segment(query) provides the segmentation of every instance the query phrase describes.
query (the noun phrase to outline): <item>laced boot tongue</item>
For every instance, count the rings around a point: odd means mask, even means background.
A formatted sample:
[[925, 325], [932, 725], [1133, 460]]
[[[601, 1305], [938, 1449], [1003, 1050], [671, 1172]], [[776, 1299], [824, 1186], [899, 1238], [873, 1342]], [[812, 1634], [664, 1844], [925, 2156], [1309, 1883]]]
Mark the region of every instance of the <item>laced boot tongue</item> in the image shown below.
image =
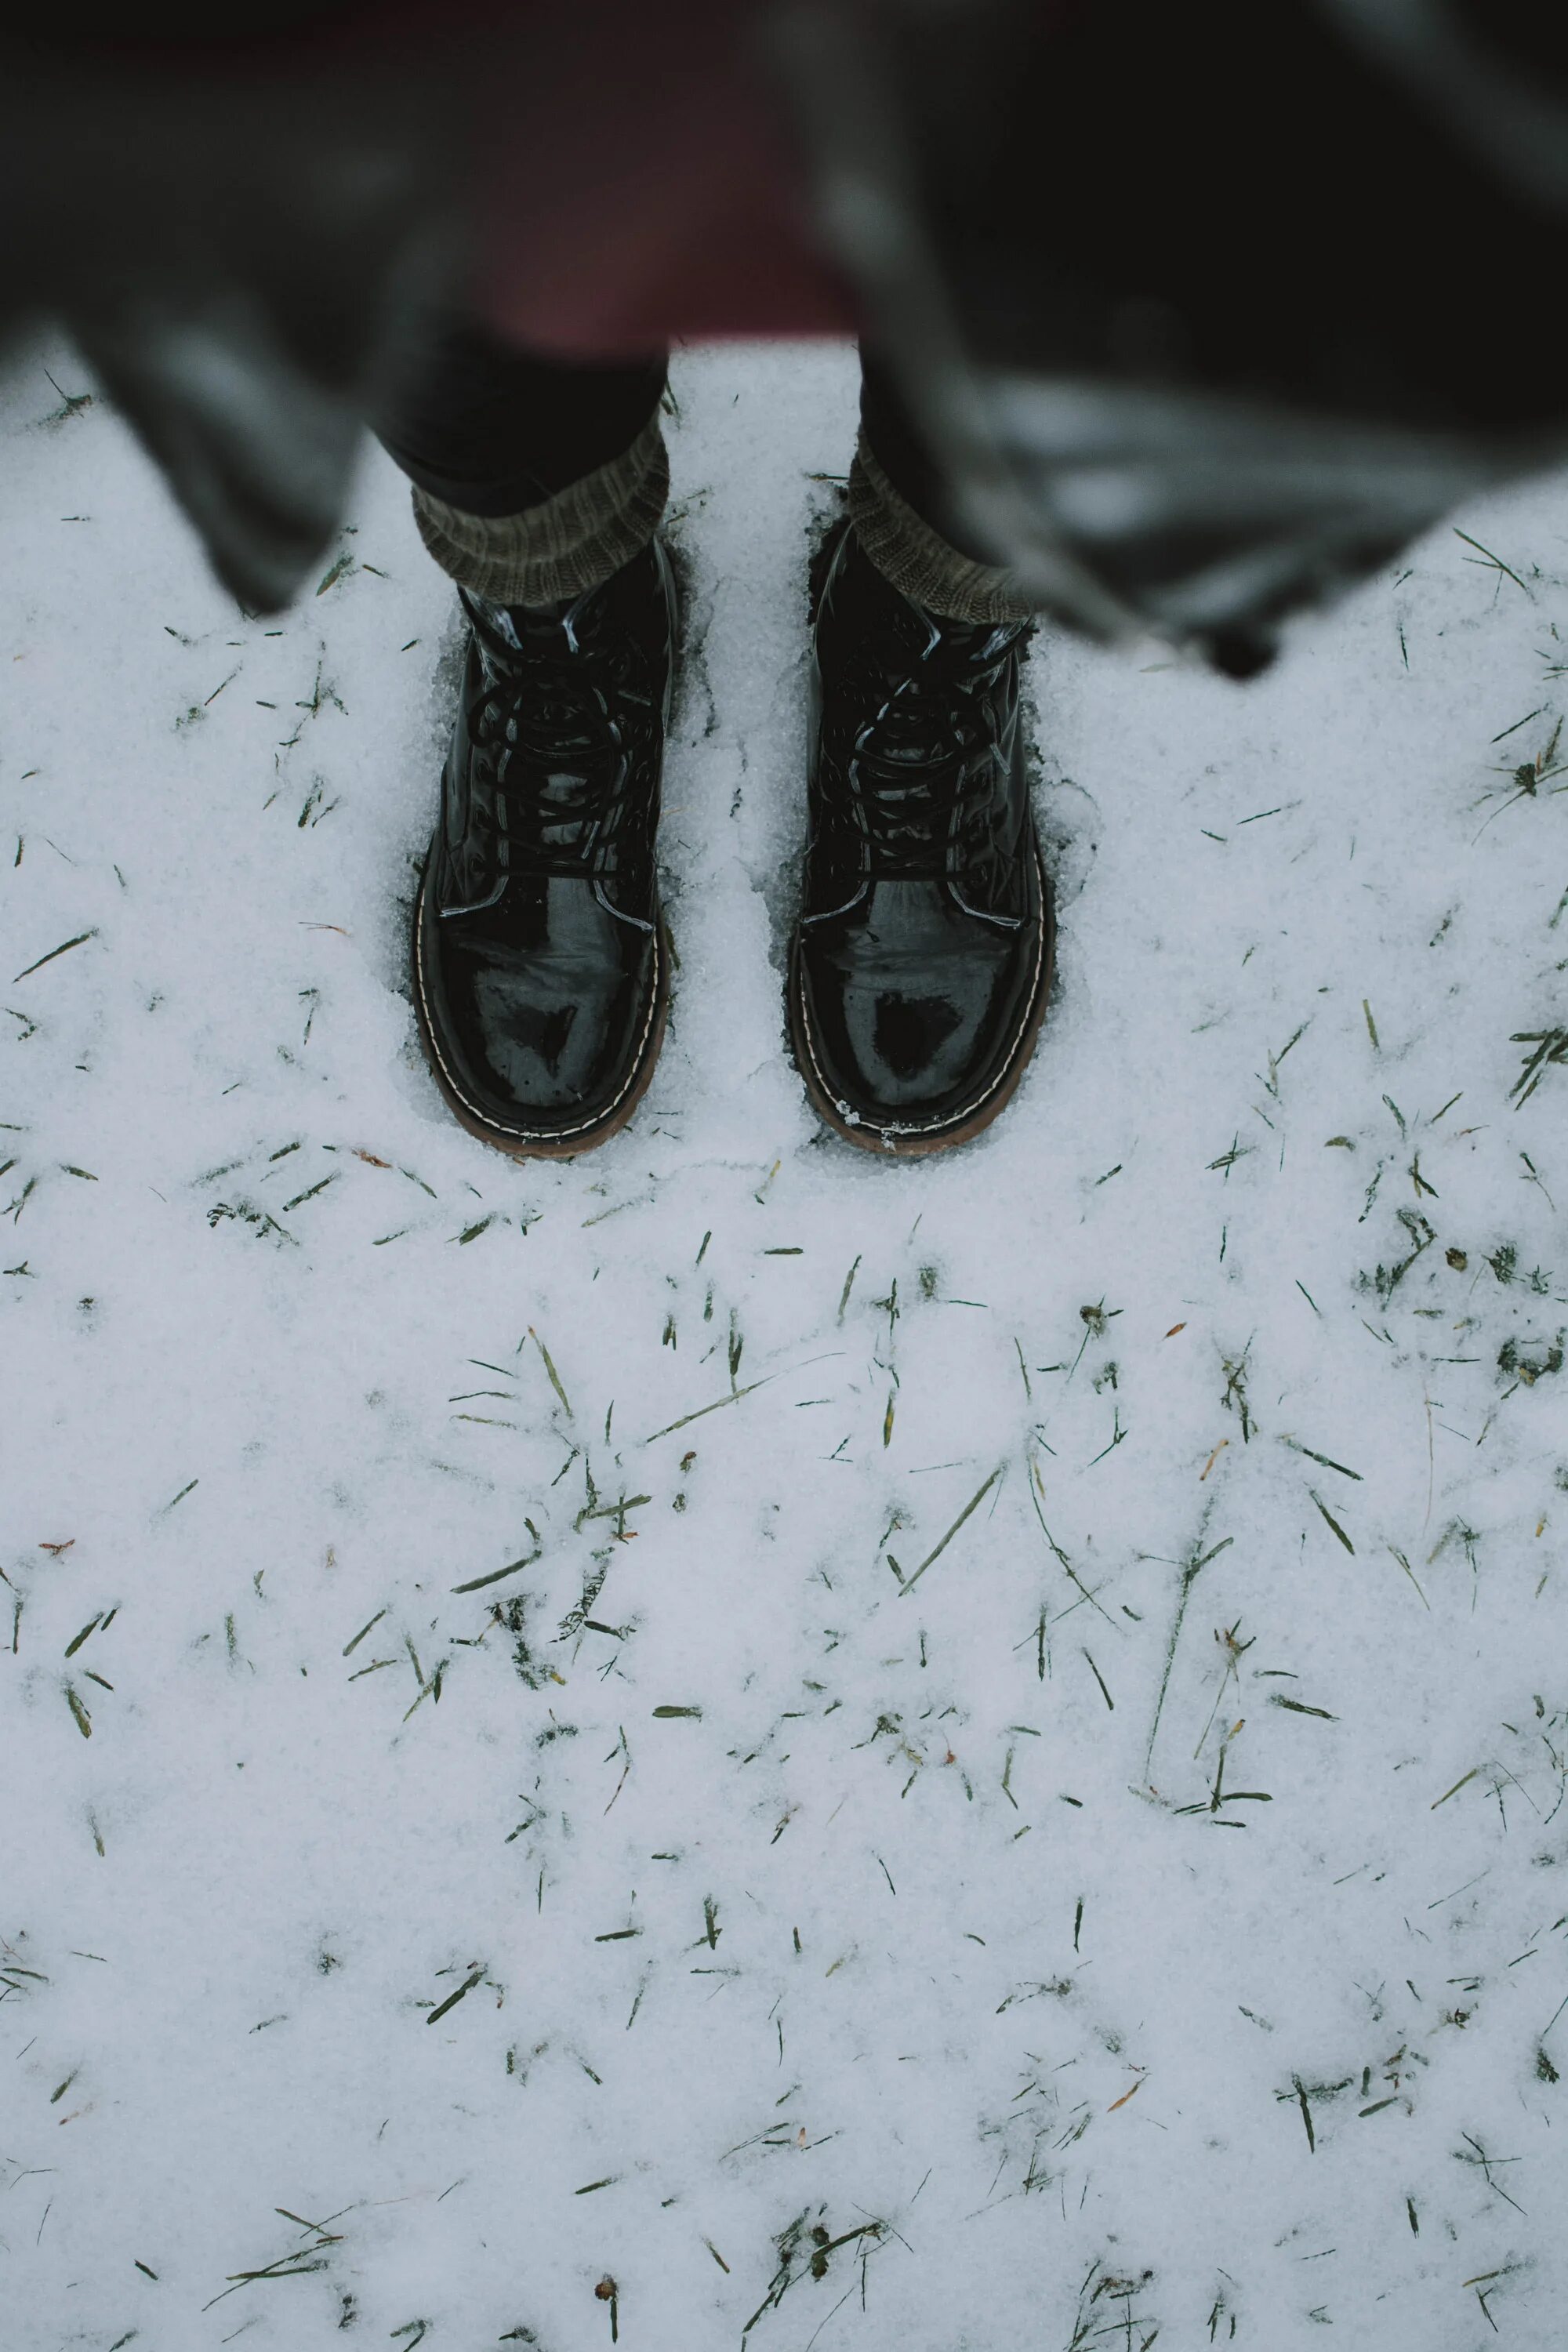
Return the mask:
[[474, 621], [485, 642], [489, 677], [480, 724], [497, 744], [496, 775], [502, 795], [501, 818], [513, 850], [551, 871], [577, 872], [592, 863], [596, 843], [612, 812], [615, 782], [621, 770], [618, 732], [600, 688], [589, 674], [571, 621], [582, 597], [566, 597], [539, 607], [505, 607], [474, 597]]
[[488, 608], [500, 632], [510, 643], [521, 648], [530, 633], [536, 634], [541, 627], [557, 625], [564, 618], [575, 599], [563, 597], [551, 603], [532, 607], [491, 605]]
[[904, 658], [876, 683], [884, 698], [858, 734], [853, 772], [859, 788], [877, 878], [937, 878], [966, 862], [966, 840], [994, 781], [985, 754], [991, 742], [985, 693], [1022, 629], [930, 623], [927, 643], [911, 661], [908, 645], [900, 646]]
[[961, 794], [962, 761], [943, 723], [946, 715], [908, 692], [887, 704], [860, 735], [855, 773], [862, 793], [875, 876], [885, 879], [926, 877], [942, 873]]

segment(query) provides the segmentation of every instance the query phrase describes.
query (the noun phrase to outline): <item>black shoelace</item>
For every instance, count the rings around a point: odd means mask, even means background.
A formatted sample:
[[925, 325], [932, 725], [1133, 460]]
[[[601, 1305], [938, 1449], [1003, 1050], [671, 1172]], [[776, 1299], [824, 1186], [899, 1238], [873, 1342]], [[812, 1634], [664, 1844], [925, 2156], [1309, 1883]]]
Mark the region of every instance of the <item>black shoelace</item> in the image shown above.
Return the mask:
[[473, 739], [493, 757], [498, 819], [510, 854], [535, 872], [578, 876], [614, 871], [618, 834], [633, 801], [634, 741], [645, 717], [651, 721], [652, 703], [620, 649], [594, 645], [580, 600], [557, 619], [527, 614], [512, 615], [518, 644], [514, 646], [489, 622], [479, 623], [486, 682], [469, 710]]
[[1026, 629], [998, 626], [979, 638], [970, 630], [955, 639], [934, 628], [923, 654], [901, 674], [880, 665], [869, 689], [879, 698], [874, 711], [855, 730], [847, 772], [875, 879], [925, 878], [963, 870], [985, 853], [992, 836], [997, 742], [991, 693]]

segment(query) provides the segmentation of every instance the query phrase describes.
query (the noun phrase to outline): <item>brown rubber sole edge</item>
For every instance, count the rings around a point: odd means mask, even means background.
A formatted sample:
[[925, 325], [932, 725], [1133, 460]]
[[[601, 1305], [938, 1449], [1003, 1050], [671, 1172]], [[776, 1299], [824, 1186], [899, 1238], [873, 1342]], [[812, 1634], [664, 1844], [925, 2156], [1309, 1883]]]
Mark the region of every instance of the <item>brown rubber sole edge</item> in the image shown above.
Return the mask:
[[1054, 971], [1056, 936], [1054, 895], [1036, 843], [1036, 856], [1041, 882], [1044, 939], [1032, 1002], [1005, 1072], [973, 1115], [928, 1135], [895, 1136], [865, 1123], [854, 1124], [847, 1120], [819, 1081], [807, 1035], [804, 999], [798, 974], [799, 930], [792, 941], [787, 993], [788, 1024], [792, 1054], [814, 1109], [830, 1129], [847, 1142], [885, 1159], [927, 1158], [972, 1140], [994, 1122], [1013, 1097], [1032, 1058], [1048, 1003]]
[[425, 880], [422, 877], [416, 904], [411, 942], [414, 1008], [422, 1049], [439, 1092], [455, 1119], [470, 1135], [515, 1160], [572, 1160], [610, 1139], [626, 1126], [647, 1092], [662, 1048], [669, 1006], [669, 976], [673, 959], [668, 931], [660, 918], [658, 933], [658, 961], [655, 999], [637, 1073], [612, 1111], [602, 1120], [563, 1142], [520, 1138], [494, 1126], [463, 1099], [447, 1073], [429, 1022], [421, 966], [421, 944], [426, 902]]

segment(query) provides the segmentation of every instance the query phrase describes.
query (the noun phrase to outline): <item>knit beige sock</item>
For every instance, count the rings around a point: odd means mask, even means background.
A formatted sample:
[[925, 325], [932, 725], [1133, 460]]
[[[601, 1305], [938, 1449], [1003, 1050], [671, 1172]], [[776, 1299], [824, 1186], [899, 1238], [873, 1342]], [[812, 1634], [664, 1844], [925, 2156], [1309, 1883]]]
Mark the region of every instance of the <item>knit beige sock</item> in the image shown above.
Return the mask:
[[668, 497], [669, 467], [657, 413], [624, 454], [535, 506], [511, 516], [479, 517], [451, 507], [416, 486], [413, 492], [414, 515], [425, 546], [443, 570], [459, 585], [500, 605], [538, 607], [576, 595], [600, 584], [647, 546], [662, 517]]
[[912, 601], [942, 616], [974, 625], [1015, 623], [1031, 618], [1037, 607], [1019, 594], [1011, 570], [973, 560], [951, 545], [909, 505], [883, 471], [863, 434], [859, 438], [848, 484], [848, 513], [860, 542], [870, 560], [896, 589]]

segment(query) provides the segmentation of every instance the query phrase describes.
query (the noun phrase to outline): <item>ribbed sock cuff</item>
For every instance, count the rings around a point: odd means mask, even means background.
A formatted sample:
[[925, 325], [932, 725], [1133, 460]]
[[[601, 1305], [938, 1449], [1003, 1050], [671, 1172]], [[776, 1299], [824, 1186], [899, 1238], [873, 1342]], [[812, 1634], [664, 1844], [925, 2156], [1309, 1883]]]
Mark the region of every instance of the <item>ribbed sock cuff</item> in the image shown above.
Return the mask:
[[624, 454], [537, 505], [511, 516], [479, 517], [448, 506], [416, 486], [412, 493], [416, 521], [425, 546], [443, 570], [460, 586], [500, 605], [537, 607], [578, 595], [600, 584], [648, 545], [661, 520], [668, 497], [669, 467], [657, 414]]
[[913, 509], [886, 476], [863, 434], [859, 438], [848, 484], [848, 514], [864, 551], [888, 581], [908, 598], [942, 616], [977, 625], [1013, 623], [1032, 618], [1037, 607], [1018, 593], [1014, 573], [1005, 567], [984, 564], [957, 551]]

